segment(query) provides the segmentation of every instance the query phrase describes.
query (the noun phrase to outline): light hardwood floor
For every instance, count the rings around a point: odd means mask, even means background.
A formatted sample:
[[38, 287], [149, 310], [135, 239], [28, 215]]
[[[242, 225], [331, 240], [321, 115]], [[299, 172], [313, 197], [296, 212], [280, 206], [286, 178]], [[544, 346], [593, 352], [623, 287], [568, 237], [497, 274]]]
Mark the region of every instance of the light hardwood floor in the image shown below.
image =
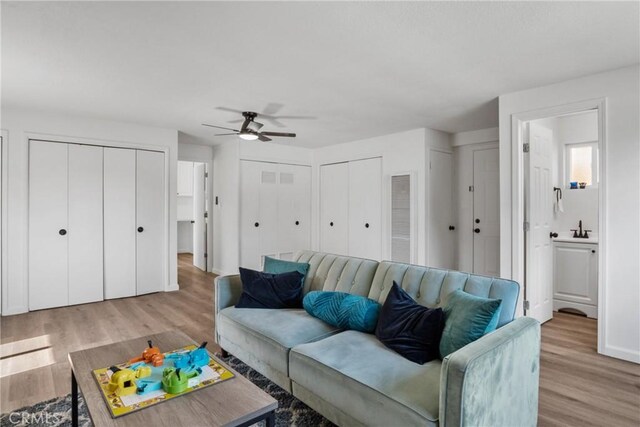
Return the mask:
[[[20, 407], [70, 393], [70, 373], [67, 358], [69, 352], [178, 328], [197, 341], [209, 341], [211, 350], [218, 351], [214, 343], [212, 303], [214, 275], [202, 272], [191, 265], [191, 256], [180, 254], [179, 259], [179, 291], [34, 312], [2, 318], [0, 322], [0, 411], [4, 413]], [[596, 351], [596, 321], [567, 314], [557, 314], [553, 319], [542, 326], [542, 336], [539, 424], [543, 426], [636, 426], [640, 425], [640, 366], [599, 355]]]

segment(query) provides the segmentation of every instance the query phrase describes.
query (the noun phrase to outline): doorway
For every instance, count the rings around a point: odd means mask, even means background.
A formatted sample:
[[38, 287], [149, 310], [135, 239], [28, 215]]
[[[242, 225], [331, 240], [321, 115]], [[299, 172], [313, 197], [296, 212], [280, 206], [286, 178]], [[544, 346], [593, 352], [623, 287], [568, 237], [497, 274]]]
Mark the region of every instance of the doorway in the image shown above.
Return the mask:
[[[178, 251], [182, 261], [188, 258], [194, 266], [204, 271], [208, 271], [208, 225], [209, 213], [208, 208], [209, 204], [208, 165], [202, 162], [178, 161], [177, 186]], [[191, 255], [191, 257], [184, 256]]]
[[602, 199], [602, 175], [601, 171], [602, 141], [598, 107], [579, 111], [573, 111], [522, 122], [521, 127], [523, 142], [523, 185], [524, 231], [523, 248], [524, 254], [525, 314], [538, 320], [542, 323], [552, 319], [556, 312], [566, 312], [591, 318], [598, 319], [599, 267], [601, 263], [601, 243], [602, 233], [600, 215]]

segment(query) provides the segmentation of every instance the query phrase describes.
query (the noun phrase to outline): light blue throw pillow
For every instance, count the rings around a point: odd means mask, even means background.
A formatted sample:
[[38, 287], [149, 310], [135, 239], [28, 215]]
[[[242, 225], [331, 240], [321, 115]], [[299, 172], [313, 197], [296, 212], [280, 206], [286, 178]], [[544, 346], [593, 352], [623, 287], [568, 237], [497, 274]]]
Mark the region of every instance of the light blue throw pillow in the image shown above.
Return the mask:
[[283, 260], [272, 258], [267, 256], [265, 258], [263, 272], [273, 274], [280, 274], [295, 271], [299, 272], [303, 275], [302, 280], [302, 284], [304, 285], [305, 278], [310, 266], [308, 263], [300, 263], [291, 261]]
[[326, 322], [333, 326], [343, 329], [354, 330], [369, 333], [373, 333], [376, 327], [381, 306], [377, 301], [361, 296], [340, 292], [311, 291], [303, 298], [303, 306], [309, 314]]
[[440, 344], [440, 354], [442, 358], [489, 333], [496, 329], [499, 320], [502, 300], [484, 298], [469, 294], [461, 290], [457, 290], [448, 295], [443, 308], [445, 315], [445, 324]]

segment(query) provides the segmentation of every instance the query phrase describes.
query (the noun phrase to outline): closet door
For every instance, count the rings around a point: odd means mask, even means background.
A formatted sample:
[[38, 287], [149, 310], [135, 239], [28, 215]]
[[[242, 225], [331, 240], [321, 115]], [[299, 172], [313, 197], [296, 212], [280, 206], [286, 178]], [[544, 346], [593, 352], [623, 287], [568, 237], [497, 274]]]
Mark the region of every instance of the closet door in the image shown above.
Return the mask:
[[349, 256], [381, 260], [382, 234], [381, 220], [382, 202], [382, 166], [381, 157], [350, 162], [349, 163]]
[[248, 161], [241, 161], [240, 172], [240, 231], [240, 266], [246, 268], [257, 270], [261, 268], [260, 259], [260, 203], [259, 196], [260, 188], [261, 170], [260, 163]]
[[278, 198], [278, 221], [279, 255], [281, 259], [291, 260], [295, 252], [306, 249], [310, 249], [311, 189], [311, 178], [310, 167], [280, 164]]
[[436, 150], [430, 150], [430, 158], [428, 210], [428, 239], [427, 266], [452, 270], [454, 266], [454, 235], [450, 229], [453, 219], [453, 180], [452, 169], [453, 159], [452, 154]]
[[349, 163], [336, 163], [338, 164], [324, 165], [320, 166], [320, 251], [337, 254], [344, 255], [349, 255]]
[[260, 238], [260, 269], [262, 268], [264, 256], [268, 256], [277, 258], [279, 253], [278, 226], [278, 175], [279, 165], [274, 163], [261, 163], [259, 200], [259, 220], [260, 224], [259, 228]]
[[68, 229], [68, 144], [30, 140], [29, 145], [29, 303], [29, 309], [33, 310], [68, 305], [68, 248], [69, 232], [74, 232]]
[[103, 196], [104, 210], [104, 295], [105, 299], [126, 297], [136, 295], [136, 150], [113, 148], [104, 147], [104, 192]]
[[136, 155], [136, 213], [137, 233], [136, 246], [137, 272], [137, 295], [161, 291], [165, 286], [165, 189], [164, 171], [165, 167], [164, 153], [151, 151], [137, 150]]
[[69, 304], [79, 304], [103, 300], [103, 147], [71, 144], [68, 147], [68, 221], [69, 225], [68, 242], [68, 292]]

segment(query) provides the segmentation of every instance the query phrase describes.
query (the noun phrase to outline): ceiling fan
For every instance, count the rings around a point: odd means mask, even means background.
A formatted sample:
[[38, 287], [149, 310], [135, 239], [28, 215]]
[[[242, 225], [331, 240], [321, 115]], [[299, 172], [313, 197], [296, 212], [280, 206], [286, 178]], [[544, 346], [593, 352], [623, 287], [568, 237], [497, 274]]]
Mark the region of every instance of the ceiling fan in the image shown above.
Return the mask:
[[217, 134], [213, 136], [237, 135], [241, 138], [247, 140], [259, 140], [265, 142], [271, 141], [271, 137], [296, 137], [295, 133], [259, 131], [264, 125], [254, 120], [258, 115], [256, 112], [242, 112], [244, 120], [240, 129], [233, 129], [225, 127], [208, 124], [201, 124], [205, 126], [233, 131], [231, 133]]

